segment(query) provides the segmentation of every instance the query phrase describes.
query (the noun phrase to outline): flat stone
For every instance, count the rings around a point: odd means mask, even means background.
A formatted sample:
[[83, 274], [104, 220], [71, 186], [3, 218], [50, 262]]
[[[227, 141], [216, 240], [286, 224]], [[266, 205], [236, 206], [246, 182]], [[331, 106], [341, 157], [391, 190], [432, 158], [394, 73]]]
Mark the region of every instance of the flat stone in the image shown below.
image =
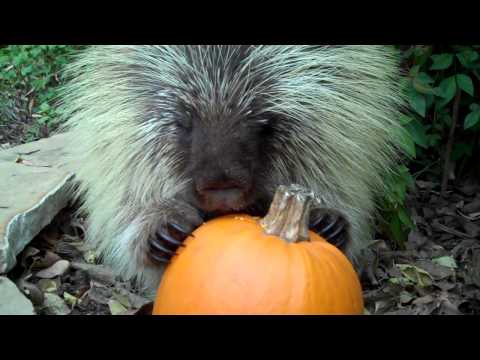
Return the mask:
[[48, 138], [0, 151], [0, 274], [7, 273], [16, 265], [16, 257], [43, 228], [50, 223], [60, 210], [66, 206], [71, 197], [71, 191], [74, 184], [73, 164], [68, 158], [64, 149], [66, 137], [63, 133]]
[[24, 294], [22, 294], [15, 284], [6, 277], [0, 275], [0, 315], [35, 315], [34, 307]]

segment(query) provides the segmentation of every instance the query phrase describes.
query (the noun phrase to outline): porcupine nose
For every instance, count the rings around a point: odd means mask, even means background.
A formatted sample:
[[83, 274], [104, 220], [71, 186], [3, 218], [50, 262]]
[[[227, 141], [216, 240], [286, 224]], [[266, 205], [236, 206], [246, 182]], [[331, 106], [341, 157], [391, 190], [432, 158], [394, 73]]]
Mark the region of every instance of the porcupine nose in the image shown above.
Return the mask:
[[228, 212], [229, 211], [240, 210], [245, 204], [245, 197], [246, 189], [243, 183], [228, 178], [223, 177], [219, 178], [202, 179], [196, 183], [196, 190], [203, 210], [208, 211]]

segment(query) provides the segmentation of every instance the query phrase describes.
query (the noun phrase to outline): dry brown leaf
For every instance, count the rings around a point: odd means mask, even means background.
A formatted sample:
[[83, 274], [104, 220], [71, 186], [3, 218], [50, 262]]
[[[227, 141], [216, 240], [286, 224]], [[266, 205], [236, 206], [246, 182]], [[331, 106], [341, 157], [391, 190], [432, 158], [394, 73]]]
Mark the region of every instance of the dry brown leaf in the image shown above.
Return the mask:
[[36, 273], [35, 276], [41, 278], [50, 279], [59, 276], [63, 275], [69, 268], [71, 263], [67, 260], [59, 260], [51, 266]]

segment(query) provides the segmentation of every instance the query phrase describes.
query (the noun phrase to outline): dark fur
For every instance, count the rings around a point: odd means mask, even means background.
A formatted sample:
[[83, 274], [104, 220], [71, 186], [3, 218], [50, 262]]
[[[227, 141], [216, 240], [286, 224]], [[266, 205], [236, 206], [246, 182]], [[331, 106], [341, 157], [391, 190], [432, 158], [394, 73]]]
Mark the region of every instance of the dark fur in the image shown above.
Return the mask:
[[[226, 213], [243, 211], [255, 216], [264, 216], [273, 198], [273, 189], [263, 180], [269, 178], [263, 176], [262, 172], [269, 168], [269, 141], [274, 130], [269, 121], [245, 121], [242, 115], [234, 112], [197, 115], [200, 111], [196, 109], [178, 111], [178, 123], [177, 142], [183, 153], [187, 172], [192, 180], [190, 189], [177, 199], [177, 204], [171, 209], [168, 221], [161, 223], [154, 235], [150, 238], [147, 258], [154, 263], [167, 263], [185, 238], [204, 221]], [[347, 246], [349, 238], [347, 219], [337, 211], [326, 209], [316, 209], [312, 212], [310, 225], [312, 229], [342, 249]], [[179, 204], [184, 204], [180, 211]]]

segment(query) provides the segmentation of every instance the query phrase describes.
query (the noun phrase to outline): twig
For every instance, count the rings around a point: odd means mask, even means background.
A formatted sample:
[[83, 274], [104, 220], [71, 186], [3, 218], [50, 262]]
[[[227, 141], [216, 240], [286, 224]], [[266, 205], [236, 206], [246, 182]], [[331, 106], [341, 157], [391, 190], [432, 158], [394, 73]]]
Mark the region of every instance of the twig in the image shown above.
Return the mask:
[[445, 160], [442, 180], [441, 191], [442, 196], [445, 196], [447, 187], [451, 164], [450, 163], [450, 159], [454, 141], [455, 130], [458, 120], [458, 116], [459, 108], [461, 97], [461, 89], [457, 89], [457, 92], [455, 98], [453, 107], [453, 111], [452, 122], [449, 135], [445, 157]]
[[466, 233], [464, 233], [448, 227], [444, 225], [437, 222], [433, 222], [432, 225], [433, 228], [437, 230], [445, 232], [458, 237], [467, 238], [472, 238], [472, 236]]

